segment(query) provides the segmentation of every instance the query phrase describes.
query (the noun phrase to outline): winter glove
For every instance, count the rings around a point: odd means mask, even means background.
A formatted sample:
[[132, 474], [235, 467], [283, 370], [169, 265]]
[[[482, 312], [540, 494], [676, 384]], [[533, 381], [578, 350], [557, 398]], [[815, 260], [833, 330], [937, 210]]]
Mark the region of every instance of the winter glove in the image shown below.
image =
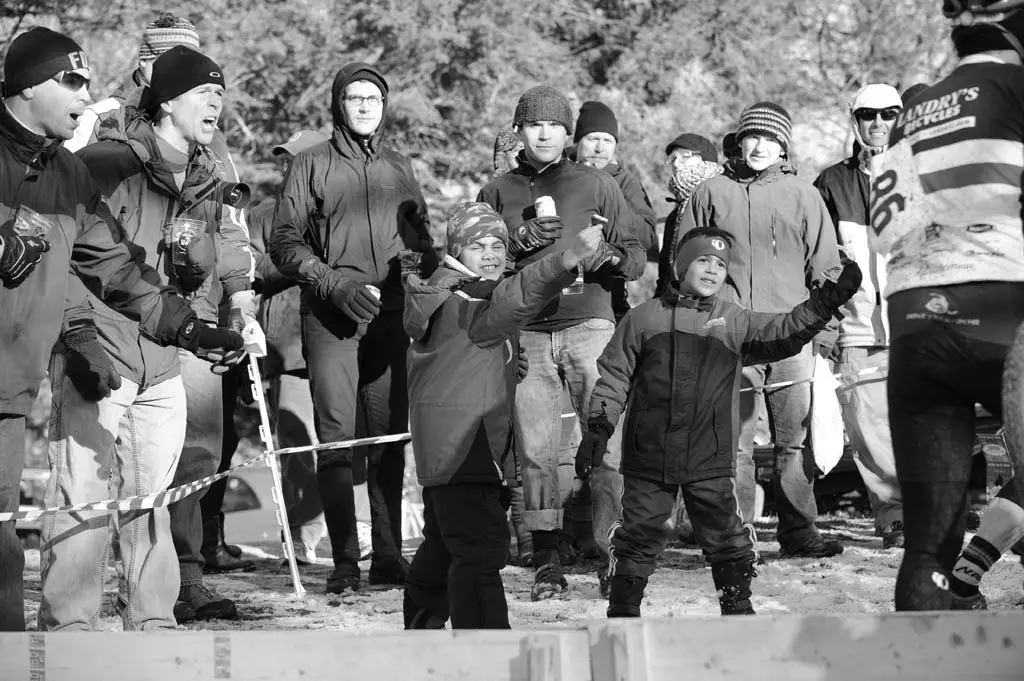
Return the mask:
[[[239, 363], [245, 355], [243, 338], [238, 332], [225, 328], [210, 327], [202, 323], [193, 313], [188, 315], [179, 328], [175, 344], [191, 353], [216, 365], [212, 370], [216, 373], [222, 373], [232, 366]], [[223, 371], [218, 371], [218, 367], [222, 367]]]
[[97, 402], [111, 395], [112, 391], [121, 387], [122, 381], [111, 360], [100, 344], [96, 329], [90, 325], [66, 332], [61, 339], [64, 345], [65, 373], [84, 399], [91, 402]]
[[520, 345], [518, 349], [518, 353], [516, 373], [516, 383], [519, 384], [523, 382], [527, 376], [529, 368], [529, 362], [524, 348]]
[[31, 273], [42, 258], [42, 254], [50, 250], [50, 243], [44, 238], [37, 236], [24, 236], [17, 234], [14, 230], [14, 220], [9, 220], [0, 227], [0, 278], [8, 288], [14, 288], [21, 284]]
[[523, 223], [509, 234], [508, 249], [509, 255], [516, 258], [552, 244], [561, 236], [563, 226], [560, 218], [552, 216], [534, 218]]
[[603, 240], [595, 254], [584, 259], [580, 264], [585, 272], [595, 272], [603, 267], [610, 262], [614, 264], [622, 260], [622, 253]]
[[614, 431], [614, 427], [604, 418], [590, 419], [587, 432], [583, 436], [575, 457], [575, 468], [576, 476], [581, 479], [587, 479], [592, 469], [600, 465], [603, 459], [610, 437]]
[[857, 293], [862, 281], [862, 273], [858, 265], [851, 261], [844, 266], [836, 282], [827, 281], [821, 288], [822, 301], [830, 310], [837, 310]]
[[334, 287], [329, 296], [330, 302], [344, 314], [358, 323], [366, 323], [371, 321], [378, 315], [381, 305], [379, 299], [364, 285], [351, 279], [341, 279], [339, 283]]

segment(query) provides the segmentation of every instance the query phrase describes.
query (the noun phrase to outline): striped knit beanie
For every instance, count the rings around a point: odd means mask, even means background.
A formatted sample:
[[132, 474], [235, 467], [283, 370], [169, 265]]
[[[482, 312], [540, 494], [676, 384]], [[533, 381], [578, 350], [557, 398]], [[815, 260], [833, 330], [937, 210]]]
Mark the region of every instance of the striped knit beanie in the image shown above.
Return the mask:
[[789, 113], [781, 106], [772, 102], [762, 101], [749, 106], [742, 112], [735, 135], [736, 143], [739, 144], [746, 135], [756, 134], [770, 136], [778, 141], [782, 146], [784, 151], [788, 153], [791, 144], [792, 122]]
[[200, 49], [199, 37], [196, 27], [188, 20], [165, 11], [160, 16], [145, 27], [139, 47], [139, 61], [153, 60], [173, 47], [179, 45], [185, 45], [197, 51]]

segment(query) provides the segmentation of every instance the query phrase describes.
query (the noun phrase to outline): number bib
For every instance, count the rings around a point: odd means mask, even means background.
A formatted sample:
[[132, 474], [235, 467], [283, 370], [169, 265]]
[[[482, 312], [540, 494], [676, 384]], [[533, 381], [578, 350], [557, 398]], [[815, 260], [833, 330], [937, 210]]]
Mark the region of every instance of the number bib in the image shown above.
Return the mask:
[[931, 212], [925, 200], [925, 194], [919, 179], [910, 145], [904, 140], [885, 152], [879, 173], [871, 178], [870, 213], [871, 228], [869, 236], [873, 248], [882, 253], [890, 253], [895, 243], [916, 231], [925, 229], [933, 223]]

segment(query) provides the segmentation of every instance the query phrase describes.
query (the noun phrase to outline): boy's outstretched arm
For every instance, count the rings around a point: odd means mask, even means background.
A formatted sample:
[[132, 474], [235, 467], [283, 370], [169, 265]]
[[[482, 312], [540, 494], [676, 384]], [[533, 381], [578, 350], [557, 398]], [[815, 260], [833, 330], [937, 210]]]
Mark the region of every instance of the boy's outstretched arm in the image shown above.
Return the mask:
[[862, 274], [857, 264], [851, 261], [845, 265], [836, 283], [827, 280], [823, 287], [811, 289], [809, 299], [788, 313], [769, 314], [743, 311], [747, 324], [743, 345], [743, 352], [747, 359], [762, 362], [776, 361], [794, 355], [820, 331], [832, 318], [838, 309], [860, 289]]

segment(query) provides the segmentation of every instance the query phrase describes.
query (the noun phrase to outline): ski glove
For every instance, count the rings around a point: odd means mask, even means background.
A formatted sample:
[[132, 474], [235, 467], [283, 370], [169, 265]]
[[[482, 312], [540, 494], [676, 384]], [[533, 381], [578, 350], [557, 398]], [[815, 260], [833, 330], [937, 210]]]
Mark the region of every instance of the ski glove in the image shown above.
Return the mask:
[[230, 329], [210, 327], [200, 321], [195, 314], [190, 313], [179, 328], [175, 345], [191, 352], [199, 357], [215, 364], [214, 372], [218, 374], [217, 367], [222, 367], [224, 371], [241, 361], [244, 356], [244, 340], [240, 334]]
[[830, 310], [837, 310], [855, 295], [859, 289], [862, 281], [862, 272], [858, 265], [851, 260], [843, 268], [836, 282], [827, 281], [821, 288], [822, 301]]
[[364, 285], [351, 279], [341, 279], [331, 292], [329, 296], [330, 302], [343, 313], [357, 323], [366, 323], [371, 321], [378, 315], [381, 305], [379, 299]]
[[10, 220], [0, 227], [0, 278], [8, 288], [14, 288], [24, 282], [42, 258], [42, 254], [50, 250], [50, 243], [44, 238], [37, 236], [22, 236], [15, 232], [13, 227], [14, 221]]
[[583, 436], [575, 457], [575, 468], [576, 476], [581, 479], [587, 479], [593, 468], [601, 465], [606, 450], [608, 441], [614, 431], [614, 427], [604, 418], [590, 419], [587, 432]]
[[96, 329], [91, 326], [85, 326], [65, 333], [62, 338], [64, 347], [65, 373], [83, 398], [90, 402], [97, 402], [110, 396], [113, 391], [121, 387], [122, 381], [111, 360], [100, 344]]
[[523, 223], [518, 227], [510, 232], [507, 250], [510, 256], [515, 257], [523, 256], [553, 243], [561, 236], [563, 226], [560, 217], [537, 217]]
[[529, 368], [529, 362], [524, 348], [520, 344], [518, 351], [516, 374], [516, 383], [518, 384], [523, 382], [527, 376]]

